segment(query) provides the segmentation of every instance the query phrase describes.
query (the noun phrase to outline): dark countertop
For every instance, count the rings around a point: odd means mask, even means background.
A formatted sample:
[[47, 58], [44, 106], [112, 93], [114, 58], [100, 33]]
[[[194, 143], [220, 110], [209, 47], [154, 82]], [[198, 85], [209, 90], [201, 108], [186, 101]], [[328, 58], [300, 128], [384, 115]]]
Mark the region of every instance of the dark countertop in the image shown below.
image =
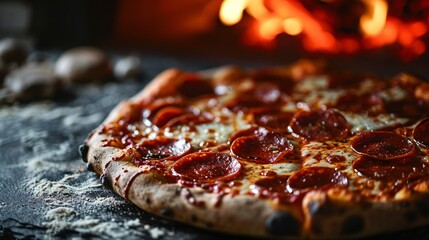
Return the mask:
[[[98, 125], [118, 102], [134, 95], [156, 74], [169, 67], [178, 67], [188, 70], [201, 70], [225, 64], [227, 62], [214, 60], [210, 62], [206, 60], [153, 56], [142, 56], [143, 77], [139, 80], [109, 82], [102, 85], [75, 85], [69, 90], [72, 94], [61, 99], [0, 107], [0, 239], [58, 239], [78, 237], [83, 238], [109, 239], [237, 239], [236, 237], [217, 234], [155, 217], [137, 208], [111, 191], [102, 187], [97, 175], [86, 170], [85, 163], [80, 159], [77, 149], [82, 144], [88, 133]], [[428, 229], [418, 229], [414, 231], [389, 236], [396, 239], [429, 238]], [[271, 64], [270, 62], [238, 61], [248, 67]]]

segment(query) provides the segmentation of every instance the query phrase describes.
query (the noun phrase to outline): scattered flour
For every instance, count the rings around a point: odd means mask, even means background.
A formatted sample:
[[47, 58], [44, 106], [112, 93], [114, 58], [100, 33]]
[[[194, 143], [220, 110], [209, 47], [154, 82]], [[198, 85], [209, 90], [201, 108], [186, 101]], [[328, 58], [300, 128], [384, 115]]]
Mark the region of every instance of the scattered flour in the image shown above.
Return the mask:
[[157, 239], [162, 236], [165, 235], [165, 231], [164, 231], [159, 228], [155, 227], [150, 229], [149, 228], [149, 232], [151, 236], [153, 239]]
[[54, 196], [61, 195], [70, 195], [74, 194], [79, 195], [85, 193], [89, 191], [93, 188], [98, 188], [102, 186], [102, 185], [98, 179], [92, 177], [80, 183], [74, 185], [70, 182], [77, 179], [84, 174], [77, 173], [75, 174], [67, 174], [61, 179], [57, 181], [51, 181], [47, 179], [43, 178], [39, 179], [40, 178], [35, 177], [31, 179], [27, 182], [26, 186], [30, 188], [36, 196], [41, 196], [45, 195], [49, 196], [56, 195]]
[[47, 120], [51, 120], [67, 116], [71, 114], [81, 114], [84, 112], [83, 107], [60, 107], [56, 106], [51, 102], [40, 102], [36, 103], [31, 103], [24, 107], [16, 105], [17, 106], [11, 106], [4, 108], [0, 108], [0, 117], [18, 117], [26, 119], [34, 119]]
[[72, 114], [65, 117], [64, 116], [63, 123], [64, 126], [68, 127], [85, 124], [83, 125], [92, 124], [93, 124], [101, 122], [105, 116], [103, 113], [97, 113], [90, 115], [86, 116], [82, 116], [82, 115], [78, 113], [79, 114]]
[[44, 218], [46, 221], [42, 223], [47, 229], [46, 233], [49, 235], [54, 236], [64, 231], [69, 230], [80, 233], [84, 233], [102, 236], [107, 239], [116, 238], [124, 238], [124, 239], [130, 235], [143, 237], [145, 235], [138, 229], [141, 225], [139, 219], [118, 222], [113, 219], [109, 221], [105, 221], [89, 216], [79, 219], [76, 217], [80, 215], [75, 209], [67, 207], [59, 207], [47, 211]]
[[123, 203], [123, 201], [115, 199], [114, 197], [99, 197], [89, 203], [93, 204], [91, 205], [110, 205], [110, 206], [114, 205], [118, 205], [122, 203]]
[[21, 134], [21, 138], [20, 139], [21, 143], [32, 146], [33, 152], [38, 152], [42, 151], [47, 148], [46, 147], [46, 143], [44, 141], [40, 141], [40, 139], [45, 138], [49, 135], [47, 131], [36, 131], [32, 129], [27, 130], [25, 128], [24, 130]]

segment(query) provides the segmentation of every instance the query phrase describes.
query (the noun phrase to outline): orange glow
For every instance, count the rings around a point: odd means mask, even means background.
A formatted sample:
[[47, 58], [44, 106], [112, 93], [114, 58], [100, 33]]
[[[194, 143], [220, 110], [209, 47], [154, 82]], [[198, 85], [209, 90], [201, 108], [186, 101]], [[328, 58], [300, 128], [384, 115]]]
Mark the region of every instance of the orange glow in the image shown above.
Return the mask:
[[387, 2], [383, 0], [363, 0], [369, 10], [365, 14], [361, 16], [360, 20], [360, 24], [361, 30], [364, 35], [370, 36], [374, 36], [381, 32], [385, 24], [387, 15], [388, 7]]
[[427, 27], [421, 22], [415, 22], [410, 25], [411, 32], [412, 31], [416, 37], [420, 37], [424, 35], [427, 31]]
[[244, 9], [245, 9], [247, 4], [247, 0], [224, 0], [220, 8], [219, 17], [223, 24], [230, 26], [237, 24], [242, 18]]
[[286, 33], [293, 36], [301, 33], [303, 28], [302, 24], [299, 19], [295, 18], [288, 18], [283, 21], [283, 28]]
[[271, 14], [270, 13], [269, 10], [265, 7], [264, 2], [264, 0], [250, 0], [246, 9], [246, 10], [249, 14], [250, 15], [256, 19], [261, 19], [266, 17]]
[[[340, 35], [336, 31], [338, 27], [327, 21], [323, 21], [317, 11], [311, 11], [299, 0], [223, 0], [219, 15], [222, 22], [226, 25], [233, 25], [241, 21], [246, 21], [244, 40], [246, 44], [262, 46], [272, 48], [282, 39], [276, 37], [281, 34], [287, 34], [293, 36], [299, 35], [301, 43], [304, 49], [311, 52], [338, 53], [355, 53], [362, 50], [379, 48], [394, 44], [400, 47], [401, 53], [407, 59], [423, 54], [427, 49], [426, 43], [420, 39], [428, 35], [429, 29], [429, 20], [419, 20], [403, 19], [390, 15], [388, 0], [361, 0], [365, 7], [363, 14], [356, 16], [359, 24], [355, 32]], [[325, 4], [331, 4], [328, 0]], [[244, 12], [248, 14], [244, 17]]]
[[415, 44], [412, 45], [412, 49], [413, 51], [416, 55], [420, 55], [424, 53], [426, 50], [426, 45], [420, 40], [417, 41], [413, 43]]
[[275, 38], [278, 34], [282, 32], [282, 23], [281, 19], [277, 18], [271, 18], [264, 20], [261, 24], [259, 29], [260, 31], [260, 35], [264, 38], [268, 40], [271, 40]]

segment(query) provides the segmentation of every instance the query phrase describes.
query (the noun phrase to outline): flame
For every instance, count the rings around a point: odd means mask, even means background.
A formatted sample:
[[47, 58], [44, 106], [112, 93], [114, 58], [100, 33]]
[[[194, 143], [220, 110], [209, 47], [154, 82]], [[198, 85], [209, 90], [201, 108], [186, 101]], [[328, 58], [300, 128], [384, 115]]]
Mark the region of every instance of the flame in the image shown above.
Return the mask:
[[[340, 35], [336, 33], [336, 29], [318, 15], [306, 8], [300, 0], [223, 0], [219, 13], [219, 17], [222, 23], [228, 26], [236, 24], [243, 20], [245, 12], [248, 27], [244, 39], [247, 44], [269, 47], [275, 45], [278, 35], [285, 34], [293, 37], [298, 35], [305, 50], [314, 52], [337, 53], [354, 53], [367, 49], [373, 49], [395, 44], [400, 46], [404, 58], [409, 58], [423, 54], [427, 48], [426, 44], [420, 39], [426, 36], [429, 30], [429, 18], [424, 20], [402, 20], [397, 17], [389, 15], [389, 0], [361, 0], [365, 8], [365, 12], [357, 18], [360, 27], [352, 34]], [[331, 4], [327, 0], [325, 4]]]
[[224, 0], [220, 8], [219, 17], [223, 24], [230, 26], [237, 24], [242, 18], [244, 9], [246, 8], [248, 0]]
[[264, 39], [271, 40], [275, 38], [278, 34], [282, 32], [282, 21], [280, 18], [272, 17], [274, 18], [269, 18], [264, 20], [261, 24], [259, 30], [260, 30], [260, 34]]
[[300, 20], [296, 18], [288, 18], [283, 21], [283, 28], [286, 33], [293, 36], [300, 34], [302, 32], [303, 28], [302, 24]]
[[381, 32], [385, 26], [388, 9], [387, 1], [382, 0], [363, 0], [369, 10], [365, 14], [361, 16], [360, 21], [360, 27], [363, 34], [369, 36], [374, 36]]

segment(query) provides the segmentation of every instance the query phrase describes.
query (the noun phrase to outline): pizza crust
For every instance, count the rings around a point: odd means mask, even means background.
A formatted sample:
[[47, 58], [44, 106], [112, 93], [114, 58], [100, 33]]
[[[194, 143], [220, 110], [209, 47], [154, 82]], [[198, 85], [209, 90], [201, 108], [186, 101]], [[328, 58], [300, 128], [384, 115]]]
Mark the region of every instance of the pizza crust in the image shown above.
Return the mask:
[[[116, 148], [103, 146], [103, 142], [108, 136], [101, 133], [101, 126], [87, 139], [86, 144], [89, 148], [87, 158], [95, 171], [109, 181], [114, 191], [146, 211], [156, 215], [208, 229], [223, 232], [248, 236], [293, 238], [300, 237], [319, 238], [323, 239], [335, 237], [348, 238], [360, 237], [382, 232], [388, 232], [412, 228], [429, 224], [428, 193], [419, 195], [415, 193], [404, 200], [389, 202], [363, 202], [347, 201], [347, 196], [333, 196], [321, 191], [314, 191], [306, 195], [303, 201], [302, 209], [297, 209], [290, 206], [274, 204], [269, 200], [248, 196], [227, 194], [223, 196], [213, 193], [209, 193], [200, 188], [189, 188], [169, 183], [157, 171], [137, 167], [125, 161], [111, 161], [121, 151]], [[159, 97], [166, 96], [174, 93], [183, 80], [184, 72], [177, 69], [169, 69], [160, 74], [145, 88], [134, 97], [129, 100], [121, 102], [109, 115], [102, 125], [115, 122], [133, 113], [135, 109], [141, 107]], [[242, 70], [238, 68], [225, 68], [221, 70], [208, 73], [222, 75], [225, 81], [240, 75]], [[299, 78], [303, 74], [298, 68]]]
[[[102, 147], [102, 141], [106, 136], [96, 131], [87, 142], [88, 148], [88, 162], [93, 165], [95, 171], [109, 181], [114, 191], [146, 211], [156, 215], [191, 224], [208, 229], [223, 232], [253, 236], [271, 236], [267, 227], [267, 220], [274, 215], [279, 213], [292, 215], [289, 221], [294, 221], [294, 228], [285, 232], [290, 232], [292, 236], [300, 236], [300, 229], [295, 228], [303, 220], [299, 220], [299, 214], [283, 206], [278, 208], [271, 205], [266, 201], [248, 196], [234, 196], [230, 194], [221, 197], [217, 194], [206, 192], [202, 189], [181, 187], [176, 184], [167, 184], [164, 178], [154, 170], [147, 171], [124, 161], [111, 161], [119, 151], [112, 147]], [[217, 206], [219, 200], [222, 203]], [[193, 197], [195, 200], [188, 199]]]

